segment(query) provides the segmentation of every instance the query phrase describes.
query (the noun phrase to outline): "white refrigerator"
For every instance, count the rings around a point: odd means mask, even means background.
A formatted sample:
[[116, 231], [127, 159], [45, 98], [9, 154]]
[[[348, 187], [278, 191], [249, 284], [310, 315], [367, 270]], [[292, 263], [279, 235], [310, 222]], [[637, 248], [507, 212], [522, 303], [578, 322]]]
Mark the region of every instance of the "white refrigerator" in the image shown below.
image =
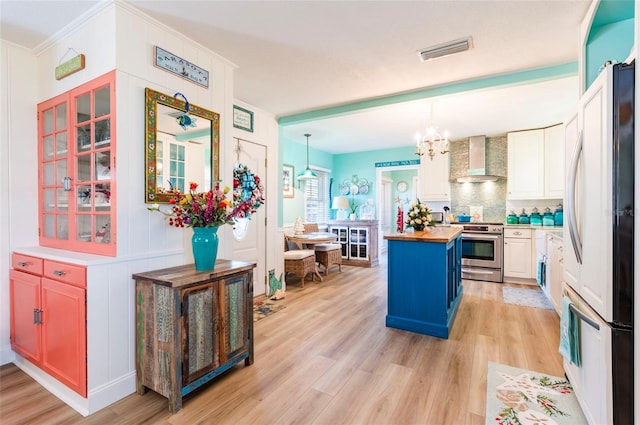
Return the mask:
[[630, 64], [619, 64], [606, 67], [583, 95], [576, 110], [565, 122], [565, 171], [566, 175], [565, 210], [563, 292], [573, 302], [572, 311], [578, 318], [581, 364], [577, 366], [565, 359], [564, 368], [588, 421], [592, 424], [631, 424], [634, 420], [634, 393], [633, 305], [634, 265], [634, 83], [635, 61]]

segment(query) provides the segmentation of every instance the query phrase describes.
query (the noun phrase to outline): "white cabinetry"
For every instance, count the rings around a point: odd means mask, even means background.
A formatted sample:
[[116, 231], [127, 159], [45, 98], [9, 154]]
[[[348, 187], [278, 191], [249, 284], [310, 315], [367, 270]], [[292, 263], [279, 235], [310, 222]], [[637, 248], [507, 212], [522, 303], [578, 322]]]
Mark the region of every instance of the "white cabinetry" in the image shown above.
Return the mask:
[[563, 150], [562, 125], [539, 129], [508, 133], [508, 165], [507, 198], [512, 200], [531, 199], [557, 199], [563, 197], [563, 169], [564, 159]]
[[336, 242], [341, 245], [341, 251], [343, 260], [342, 264], [349, 265], [367, 267], [373, 267], [378, 265], [378, 243], [377, 239], [378, 231], [378, 220], [372, 220], [348, 221], [339, 220], [329, 222], [329, 232], [334, 233], [337, 237]]
[[545, 141], [544, 145], [545, 151], [544, 198], [556, 198], [561, 199], [564, 195], [564, 148], [563, 127], [561, 124], [544, 129]]
[[435, 201], [450, 201], [449, 164], [449, 155], [442, 155], [438, 154], [432, 158], [425, 155], [421, 157], [419, 171], [420, 180], [419, 187], [419, 199], [424, 202]]
[[508, 229], [507, 227], [504, 231], [504, 277], [518, 278], [523, 279], [530, 279], [535, 278], [534, 267], [533, 268], [535, 251], [532, 246], [532, 229], [520, 228]]
[[536, 199], [541, 198], [544, 192], [544, 129], [533, 130], [508, 133], [508, 168], [507, 191], [507, 199]]

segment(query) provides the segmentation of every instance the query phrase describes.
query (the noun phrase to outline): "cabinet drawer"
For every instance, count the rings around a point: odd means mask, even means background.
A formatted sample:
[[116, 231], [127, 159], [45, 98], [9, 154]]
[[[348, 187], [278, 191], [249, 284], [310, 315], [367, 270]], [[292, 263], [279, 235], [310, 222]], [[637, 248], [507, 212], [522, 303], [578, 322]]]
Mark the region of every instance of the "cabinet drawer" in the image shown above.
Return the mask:
[[513, 229], [505, 228], [504, 231], [504, 238], [512, 238], [527, 239], [531, 239], [532, 235], [531, 233], [531, 229], [527, 229], [519, 228]]
[[79, 287], [86, 288], [86, 268], [82, 266], [68, 264], [66, 263], [48, 260], [44, 260], [44, 272], [42, 276], [55, 280], [70, 284]]
[[43, 272], [43, 260], [39, 258], [29, 256], [15, 253], [13, 253], [11, 263], [13, 269], [23, 271], [28, 273], [37, 275], [42, 276]]

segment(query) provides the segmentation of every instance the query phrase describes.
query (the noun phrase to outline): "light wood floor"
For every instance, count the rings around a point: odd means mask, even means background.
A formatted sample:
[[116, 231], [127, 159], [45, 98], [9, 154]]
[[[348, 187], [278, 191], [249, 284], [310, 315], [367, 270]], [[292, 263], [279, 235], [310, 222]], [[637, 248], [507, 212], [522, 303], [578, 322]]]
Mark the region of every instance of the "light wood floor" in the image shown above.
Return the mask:
[[24, 424], [164, 424], [177, 425], [224, 424], [484, 424], [487, 362], [492, 361], [563, 377], [561, 358], [557, 352], [559, 320], [554, 311], [506, 304], [502, 300], [502, 285], [493, 283], [465, 281], [463, 297], [449, 340], [445, 340], [385, 327], [386, 301], [386, 266], [385, 262], [373, 269], [343, 266], [343, 273], [332, 272], [323, 282], [308, 282], [302, 291], [294, 277], [289, 283], [284, 309], [255, 323], [255, 363], [247, 368], [242, 363], [209, 384], [186, 397], [181, 412], [169, 414], [167, 400], [151, 391], [142, 396], [133, 394], [85, 419], [50, 394], [12, 364], [0, 367], [0, 421], [1, 425]]

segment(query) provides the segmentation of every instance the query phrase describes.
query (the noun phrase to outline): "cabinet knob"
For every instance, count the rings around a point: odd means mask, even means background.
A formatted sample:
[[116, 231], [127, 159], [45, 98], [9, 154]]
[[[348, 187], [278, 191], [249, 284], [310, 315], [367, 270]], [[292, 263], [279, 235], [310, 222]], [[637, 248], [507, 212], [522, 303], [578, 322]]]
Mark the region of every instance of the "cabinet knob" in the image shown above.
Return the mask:
[[63, 271], [54, 270], [53, 273], [55, 275], [60, 277], [65, 275], [67, 273]]
[[513, 235], [522, 235], [522, 232], [517, 231], [513, 233], [515, 234]]
[[28, 265], [28, 263], [26, 262], [19, 262], [16, 264], [20, 267], [27, 267]]

